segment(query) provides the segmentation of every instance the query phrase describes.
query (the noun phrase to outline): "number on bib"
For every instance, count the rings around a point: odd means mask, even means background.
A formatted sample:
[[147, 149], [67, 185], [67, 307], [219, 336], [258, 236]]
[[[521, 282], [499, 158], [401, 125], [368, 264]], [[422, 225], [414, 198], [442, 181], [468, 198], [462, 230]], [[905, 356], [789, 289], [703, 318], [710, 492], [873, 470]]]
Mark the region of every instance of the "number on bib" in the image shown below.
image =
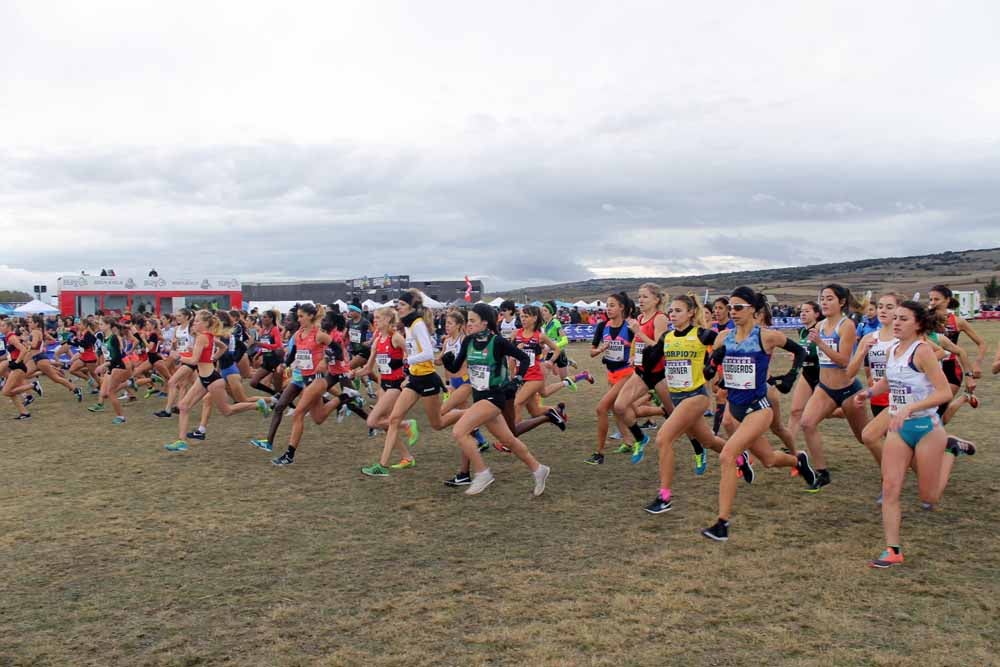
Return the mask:
[[313, 370], [313, 363], [312, 354], [307, 350], [297, 350], [296, 353], [294, 363], [296, 368], [302, 370]]
[[469, 369], [470, 382], [473, 388], [478, 391], [485, 391], [489, 389], [490, 379], [490, 369], [486, 366], [470, 366]]
[[691, 360], [684, 359], [682, 360], [668, 360], [665, 367], [668, 380], [668, 387], [671, 389], [687, 389], [691, 387], [693, 383], [692, 365]]
[[633, 364], [635, 366], [641, 366], [642, 364], [643, 352], [646, 344], [642, 342], [637, 342], [634, 349]]
[[756, 365], [752, 357], [731, 357], [727, 356], [724, 360], [723, 365], [724, 380], [727, 388], [732, 389], [741, 389], [745, 390], [756, 389]]
[[624, 360], [625, 350], [625, 346], [623, 342], [619, 340], [611, 340], [608, 347], [605, 351], [604, 356], [605, 361], [612, 362], [621, 362]]
[[376, 354], [376, 364], [380, 375], [387, 375], [391, 373], [391, 357], [387, 354]]

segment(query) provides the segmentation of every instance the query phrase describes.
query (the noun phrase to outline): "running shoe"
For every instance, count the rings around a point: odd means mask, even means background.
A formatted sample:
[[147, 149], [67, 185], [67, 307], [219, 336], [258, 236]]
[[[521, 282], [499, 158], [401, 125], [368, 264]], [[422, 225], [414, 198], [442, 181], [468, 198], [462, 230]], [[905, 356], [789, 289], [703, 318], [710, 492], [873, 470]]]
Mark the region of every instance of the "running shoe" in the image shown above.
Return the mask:
[[248, 442], [253, 446], [257, 447], [267, 452], [271, 452], [273, 448], [271, 443], [265, 439], [252, 439]]
[[22, 413], [12, 419], [15, 420], [27, 420], [31, 418], [31, 414], [29, 413]]
[[156, 373], [152, 373], [150, 377], [151, 377], [152, 382], [158, 384], [164, 384], [164, 380], [160, 375]]
[[29, 394], [25, 394], [23, 398], [22, 405], [26, 408], [35, 402], [35, 396]]
[[608, 436], [609, 439], [616, 440], [620, 440], [622, 437], [621, 433], [617, 430], [616, 431]]
[[443, 403], [447, 402], [450, 398], [450, 392], [444, 391], [446, 392], [442, 392], [442, 403]]
[[539, 464], [539, 468], [532, 473], [534, 480], [534, 484], [533, 495], [536, 497], [541, 496], [544, 492], [547, 479], [550, 474], [550, 467], [543, 464]]
[[976, 397], [974, 393], [970, 392], [966, 392], [967, 400], [971, 408], [975, 409], [979, 407], [979, 401], [978, 397]]
[[93, 378], [88, 377], [87, 380], [87, 385], [92, 388], [96, 386], [96, 384], [93, 379]]
[[256, 401], [256, 408], [259, 413], [264, 417], [268, 417], [271, 413], [271, 409], [267, 402], [262, 398], [258, 398]]
[[77, 387], [73, 389], [73, 393], [78, 403], [82, 403], [83, 399], [83, 393], [81, 389]]
[[633, 450], [633, 445], [624, 443], [615, 450], [616, 453], [625, 454], [632, 454]]
[[370, 438], [374, 437], [378, 434], [378, 430], [373, 428], [368, 428], [368, 437]]
[[361, 468], [361, 472], [366, 476], [379, 477], [385, 477], [389, 476], [389, 470], [377, 462], [370, 466]]
[[923, 501], [921, 501], [921, 509], [925, 511], [933, 511], [935, 510], [935, 506], [934, 504]]
[[276, 466], [282, 467], [294, 464], [294, 459], [292, 455], [290, 455], [288, 451], [287, 451], [280, 456], [271, 460], [271, 463]]
[[578, 387], [575, 381], [571, 378], [568, 377], [563, 380], [564, 385], [569, 388], [570, 392], [578, 392]]
[[295, 411], [295, 407], [290, 406], [285, 410], [284, 415], [285, 417], [289, 417], [293, 416]]
[[589, 458], [583, 462], [590, 465], [600, 465], [604, 463], [604, 455], [595, 451]]
[[172, 412], [165, 410], [161, 410], [152, 414], [156, 417], [161, 418], [170, 418], [174, 415]]
[[557, 410], [551, 408], [546, 411], [546, 415], [551, 422], [555, 425], [562, 431], [566, 431], [566, 425], [565, 421], [562, 416]]
[[645, 449], [650, 440], [649, 435], [644, 435], [642, 439], [634, 444], [631, 460], [631, 464], [637, 464], [641, 462], [645, 455]]
[[645, 507], [645, 511], [651, 514], [659, 514], [667, 512], [672, 509], [672, 500], [663, 500], [658, 492], [656, 497], [650, 504]]
[[134, 378], [130, 378], [127, 382], [127, 387], [134, 390], [137, 390], [137, 387], [136, 382]]
[[488, 469], [476, 474], [473, 478], [469, 487], [465, 492], [466, 495], [476, 495], [480, 493], [493, 483], [494, 479], [492, 472]]
[[895, 565], [901, 564], [905, 561], [901, 552], [897, 553], [888, 548], [883, 551], [879, 557], [869, 562], [869, 568], [885, 569]]
[[566, 404], [561, 402], [557, 404], [556, 411], [560, 414], [564, 421], [568, 423], [568, 414], [566, 410]]
[[99, 395], [100, 391], [99, 390], [95, 388], [90, 391], [90, 395]]
[[815, 485], [817, 476], [815, 471], [811, 465], [807, 451], [801, 451], [797, 453], [796, 462], [796, 469], [803, 480], [810, 489]]
[[482, 455], [482, 453], [486, 453], [490, 449], [490, 445], [487, 441], [477, 445], [478, 450]]
[[420, 436], [419, 427], [415, 419], [410, 419], [402, 422], [403, 429], [407, 439], [407, 446], [410, 447], [414, 446], [417, 442]]
[[404, 458], [406, 459], [401, 459], [399, 463], [391, 465], [390, 468], [398, 470], [407, 469], [415, 467], [415, 458]]
[[187, 438], [197, 440], [204, 441], [206, 438], [206, 431], [201, 431], [196, 430], [187, 433], [186, 436]]
[[587, 381], [589, 384], [593, 385], [596, 381], [594, 377], [589, 371], [585, 371], [583, 380]]
[[41, 385], [39, 381], [36, 379], [32, 381], [31, 388], [39, 397], [43, 397], [43, 390]]
[[98, 403], [88, 407], [87, 410], [94, 413], [101, 412], [105, 411], [105, 407], [103, 403]]
[[570, 366], [575, 369], [576, 368], [578, 368], [578, 363], [574, 360], [571, 357], [570, 359], [567, 355], [567, 361], [569, 365]]
[[348, 409], [346, 404], [342, 404], [337, 410], [336, 423], [341, 424], [349, 413]]
[[696, 475], [701, 476], [707, 471], [707, 451], [701, 451], [703, 452], [694, 454], [694, 471]]
[[817, 471], [815, 474], [815, 482], [807, 487], [807, 492], [816, 493], [823, 487], [830, 484], [831, 482], [829, 471]]
[[458, 472], [453, 478], [444, 481], [444, 485], [451, 487], [467, 486], [471, 484], [471, 475], [467, 472]]
[[640, 429], [644, 430], [655, 429], [657, 428], [657, 424], [651, 420], [647, 419], [644, 424], [640, 425]]
[[755, 474], [750, 459], [749, 452], [744, 451], [740, 459], [737, 460], [737, 464], [740, 471], [745, 482], [749, 484], [752, 484], [755, 478]]
[[976, 446], [972, 442], [951, 436], [949, 436], [947, 440], [946, 451], [957, 457], [963, 455], [973, 456], [976, 452]]
[[148, 400], [149, 399], [158, 393], [158, 391], [155, 387], [151, 386], [144, 394], [144, 398]]
[[179, 415], [180, 413], [179, 407], [178, 407], [174, 406], [176, 407], [171, 408], [171, 413], [174, 415]]
[[112, 421], [113, 426], [114, 425], [118, 425], [126, 423], [127, 419], [123, 416], [116, 416]]
[[166, 445], [165, 444], [165, 449], [169, 451], [175, 452], [182, 451], [187, 451], [188, 447], [186, 443], [182, 440], [178, 440], [174, 442]]
[[131, 397], [131, 396], [127, 391], [123, 391], [123, 392], [118, 398], [119, 401], [123, 401], [127, 402]]
[[728, 534], [729, 522], [719, 519], [713, 526], [703, 529], [700, 533], [705, 537], [714, 541], [723, 542], [728, 541]]
[[502, 444], [498, 442], [493, 442], [493, 448], [498, 451], [502, 453], [510, 453], [511, 451], [507, 446]]

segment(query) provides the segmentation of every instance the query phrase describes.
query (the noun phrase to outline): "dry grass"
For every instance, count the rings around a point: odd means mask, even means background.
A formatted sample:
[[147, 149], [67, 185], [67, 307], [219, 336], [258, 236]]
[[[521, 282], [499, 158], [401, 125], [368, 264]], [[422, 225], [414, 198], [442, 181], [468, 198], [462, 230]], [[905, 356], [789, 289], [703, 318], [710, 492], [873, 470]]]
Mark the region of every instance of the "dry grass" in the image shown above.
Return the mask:
[[[997, 477], [998, 381], [983, 381], [983, 408], [960, 412], [952, 429], [980, 443], [978, 456], [960, 460], [940, 511], [921, 512], [911, 482], [905, 494], [905, 567], [873, 572], [864, 565], [882, 546], [877, 470], [840, 421], [825, 426], [835, 484], [814, 497], [783, 473], [768, 470], [751, 489], [741, 485], [731, 542], [715, 545], [696, 534], [715, 517], [718, 467], [713, 459], [706, 477], [693, 476], [687, 444], [681, 445], [674, 512], [654, 517], [641, 511], [656, 490], [655, 452], [639, 467], [614, 454], [602, 468], [581, 464], [593, 447], [593, 408], [599, 386], [565, 396], [573, 418], [566, 435], [546, 427], [525, 437], [540, 459], [554, 467], [546, 495], [534, 500], [527, 471], [509, 456], [490, 454], [498, 482], [479, 498], [468, 498], [440, 484], [456, 468], [457, 452], [444, 433], [425, 436], [417, 449], [419, 467], [384, 480], [363, 478], [358, 471], [377, 451], [357, 419], [308, 430], [295, 467], [274, 470], [263, 453], [245, 443], [263, 429], [258, 417], [247, 415], [212, 422], [209, 439], [184, 455], [164, 452], [176, 423], [154, 419], [150, 402], [127, 408], [129, 424], [112, 428], [110, 414], [90, 415], [52, 386], [29, 423], [4, 422], [0, 548], [5, 567], [0, 583], [0, 665], [574, 665], [997, 665], [998, 596]], [[995, 350], [1000, 325], [981, 324]]]

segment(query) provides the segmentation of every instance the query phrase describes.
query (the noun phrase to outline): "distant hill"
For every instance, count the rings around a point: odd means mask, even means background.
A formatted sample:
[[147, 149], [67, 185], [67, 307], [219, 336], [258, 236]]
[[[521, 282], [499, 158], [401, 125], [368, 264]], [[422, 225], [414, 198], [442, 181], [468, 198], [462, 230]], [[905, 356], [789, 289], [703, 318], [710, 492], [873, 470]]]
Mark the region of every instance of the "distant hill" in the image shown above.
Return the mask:
[[725, 293], [737, 286], [745, 284], [774, 296], [782, 303], [792, 303], [815, 297], [822, 285], [832, 282], [843, 283], [859, 296], [869, 289], [876, 293], [894, 288], [906, 296], [918, 291], [924, 296], [933, 284], [945, 284], [954, 290], [980, 290], [985, 299], [984, 285], [995, 275], [1000, 276], [1000, 248], [979, 250], [951, 251], [936, 254], [872, 259], [784, 268], [690, 276], [601, 279], [524, 288], [510, 291], [506, 296], [529, 300], [555, 298], [572, 301], [602, 299], [612, 293], [624, 290], [633, 295], [643, 282], [654, 282], [674, 293], [693, 292], [702, 296], [706, 289], [713, 296]]

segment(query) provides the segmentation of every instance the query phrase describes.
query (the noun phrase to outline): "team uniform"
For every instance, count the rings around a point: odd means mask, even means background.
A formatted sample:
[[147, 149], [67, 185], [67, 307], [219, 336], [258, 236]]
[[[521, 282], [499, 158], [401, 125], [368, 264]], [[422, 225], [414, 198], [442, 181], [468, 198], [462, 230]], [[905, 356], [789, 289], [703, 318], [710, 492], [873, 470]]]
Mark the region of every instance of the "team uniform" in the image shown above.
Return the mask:
[[[890, 348], [898, 341], [894, 338], [887, 341], [880, 340], [875, 333], [876, 341], [869, 350], [865, 358], [865, 364], [870, 369], [872, 386], [885, 377], [887, 357]], [[876, 416], [889, 406], [889, 394], [882, 394], [871, 398], [870, 403], [873, 415]]]
[[746, 415], [759, 410], [768, 409], [771, 405], [767, 397], [768, 386], [767, 381], [770, 357], [764, 350], [759, 326], [755, 324], [749, 335], [742, 341], [736, 341], [736, 329], [730, 330], [723, 342], [725, 349], [722, 367], [727, 393], [730, 413], [737, 422], [742, 422]]
[[[651, 369], [644, 368], [643, 361], [643, 355], [647, 344], [636, 335], [632, 340], [631, 360], [634, 371], [644, 382], [648, 389], [653, 390], [658, 383], [665, 378], [665, 363], [663, 358], [658, 359]], [[640, 330], [648, 339], [655, 339], [655, 321], [658, 316], [664, 314], [658, 311], [644, 321], [639, 320]]]
[[[896, 354], [899, 349], [899, 341], [893, 340], [887, 350], [885, 365], [885, 376], [889, 386], [890, 413], [894, 414], [902, 407], [922, 401], [934, 393], [935, 388], [926, 375], [916, 367], [913, 360], [917, 347], [921, 344], [920, 340], [915, 341], [897, 358]], [[931, 407], [910, 414], [899, 430], [899, 435], [910, 448], [915, 449], [922, 437], [932, 431], [940, 422], [936, 410]]]
[[630, 362], [634, 335], [629, 327], [624, 322], [617, 327], [611, 326], [606, 321], [598, 324], [592, 341], [593, 348], [606, 344], [608, 345], [602, 357], [602, 362], [606, 369], [609, 384], [614, 386], [628, 379], [634, 372], [634, 368]]
[[[839, 407], [848, 399], [863, 388], [860, 381], [856, 378], [846, 387], [836, 389], [829, 387], [821, 381], [817, 384], [831, 399]], [[825, 334], [822, 324], [818, 327], [819, 338], [829, 347], [839, 352], [841, 338], [839, 332], [841, 325], [849, 319], [844, 316], [835, 326], [832, 334]], [[832, 360], [823, 350], [817, 347], [817, 355], [820, 368], [844, 368]]]
[[704, 374], [704, 365], [708, 354], [717, 337], [717, 332], [697, 326], [691, 326], [682, 331], [675, 330], [665, 333], [663, 346], [664, 370], [670, 398], [674, 406], [679, 405], [682, 401], [695, 396], [708, 396]]
[[434, 357], [434, 347], [426, 323], [422, 318], [415, 313], [411, 313], [402, 319], [405, 329], [406, 353], [408, 366], [406, 388], [410, 389], [423, 397], [435, 396], [444, 390], [444, 386], [440, 377], [435, 371], [433, 363]]

